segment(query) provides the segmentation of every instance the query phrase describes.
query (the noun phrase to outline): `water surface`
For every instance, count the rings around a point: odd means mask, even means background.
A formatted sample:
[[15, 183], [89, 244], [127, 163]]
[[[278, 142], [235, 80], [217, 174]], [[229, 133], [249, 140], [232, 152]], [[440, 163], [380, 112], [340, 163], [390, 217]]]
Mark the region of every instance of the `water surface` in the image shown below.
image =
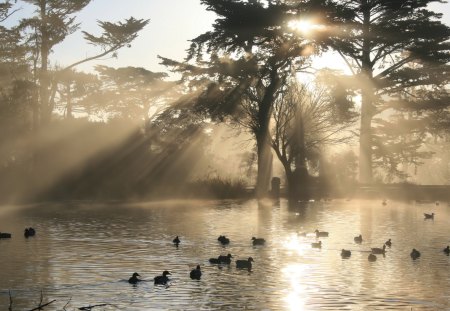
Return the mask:
[[[30, 310], [38, 305], [42, 290], [44, 302], [57, 299], [44, 310], [76, 310], [80, 307], [99, 304], [109, 304], [96, 310], [315, 310], [450, 310], [450, 258], [441, 251], [450, 241], [450, 212], [447, 204], [417, 204], [413, 202], [388, 202], [388, 206], [382, 206], [380, 201], [336, 201], [310, 203], [303, 207], [288, 208], [286, 202], [259, 204], [255, 201], [164, 202], [135, 204], [105, 204], [83, 203], [51, 204], [23, 207], [4, 206], [0, 208], [0, 232], [11, 232], [14, 238], [0, 240], [0, 310], [6, 310], [9, 305], [9, 289], [13, 299], [13, 310]], [[230, 253], [237, 259], [254, 258], [253, 271], [237, 270], [234, 264], [219, 267], [208, 263], [208, 258]], [[392, 247], [374, 263], [368, 262], [367, 257], [371, 247], [381, 247], [388, 238], [392, 238]], [[329, 238], [321, 238], [323, 249], [312, 249], [310, 243], [318, 241], [314, 235], [301, 236], [302, 232], [312, 233], [316, 228], [330, 232]], [[170, 287], [154, 286], [151, 280], [164, 270], [169, 270], [172, 274]], [[143, 282], [134, 287], [126, 281], [135, 271], [151, 282]], [[189, 279], [189, 271], [198, 264], [202, 266], [203, 278], [199, 281]], [[253, 247], [251, 242], [251, 236], [264, 237], [268, 245]], [[36, 228], [37, 236], [26, 239], [23, 235], [23, 229], [30, 226]], [[412, 261], [409, 254], [413, 247], [422, 252], [420, 260]], [[226, 235], [232, 242], [227, 246], [220, 245], [217, 240], [218, 235]], [[343, 248], [353, 250], [350, 259], [342, 259], [339, 252]], [[423, 220], [423, 212], [436, 212], [435, 220]], [[360, 234], [364, 237], [363, 244], [355, 244], [352, 238]], [[177, 249], [171, 242], [176, 235], [180, 235], [181, 243]]]

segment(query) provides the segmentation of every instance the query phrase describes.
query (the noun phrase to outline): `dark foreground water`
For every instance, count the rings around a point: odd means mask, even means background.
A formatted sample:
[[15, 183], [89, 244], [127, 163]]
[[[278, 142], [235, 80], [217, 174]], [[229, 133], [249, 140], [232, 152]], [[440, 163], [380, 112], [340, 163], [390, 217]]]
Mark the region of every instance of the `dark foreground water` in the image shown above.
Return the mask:
[[[0, 232], [11, 232], [14, 238], [0, 240], [0, 310], [8, 310], [10, 289], [13, 301], [12, 310], [29, 310], [39, 305], [41, 290], [44, 302], [57, 299], [44, 310], [75, 310], [88, 305], [109, 304], [93, 310], [396, 310], [450, 310], [450, 258], [441, 251], [450, 241], [450, 208], [446, 202], [439, 205], [395, 202], [382, 206], [380, 201], [353, 201], [312, 202], [305, 208], [289, 208], [283, 200], [280, 205], [259, 204], [255, 201], [187, 202], [154, 203], [127, 205], [106, 205], [79, 203], [25, 207], [0, 207]], [[208, 263], [208, 258], [230, 253], [237, 259], [254, 258], [253, 271], [237, 270], [234, 263], [229, 266], [220, 267]], [[154, 286], [152, 282], [143, 282], [135, 286], [128, 284], [127, 280], [135, 270], [145, 279], [151, 280], [165, 269], [172, 272], [172, 281], [170, 287]], [[384, 257], [379, 254], [377, 262], [367, 262], [370, 247], [381, 247], [388, 238], [392, 239], [392, 246]], [[330, 232], [329, 238], [321, 238], [324, 247], [320, 250], [311, 248], [310, 243], [317, 240], [314, 235], [301, 236], [300, 232], [313, 232], [316, 228]], [[188, 271], [198, 264], [202, 266], [203, 276], [200, 281], [190, 280]], [[265, 237], [267, 246], [252, 247], [251, 236]], [[23, 228], [33, 226], [37, 231], [36, 237], [24, 239]], [[413, 246], [421, 251], [423, 257], [413, 262], [409, 255]], [[218, 235], [227, 235], [231, 240], [230, 246], [222, 247], [217, 240]], [[350, 259], [342, 259], [339, 252], [343, 248], [353, 250]], [[436, 212], [435, 220], [424, 220], [423, 212]], [[177, 250], [170, 242], [178, 234], [182, 242]], [[353, 237], [361, 233], [365, 241], [360, 245], [354, 243]]]

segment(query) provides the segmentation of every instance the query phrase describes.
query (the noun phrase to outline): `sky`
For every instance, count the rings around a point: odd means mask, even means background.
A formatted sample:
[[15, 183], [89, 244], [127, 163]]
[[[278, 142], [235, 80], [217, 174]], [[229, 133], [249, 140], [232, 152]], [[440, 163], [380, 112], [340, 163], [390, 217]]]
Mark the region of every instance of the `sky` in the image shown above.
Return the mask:
[[[199, 0], [93, 0], [88, 6], [77, 15], [77, 21], [81, 23], [80, 28], [95, 35], [100, 35], [100, 29], [97, 24], [97, 20], [115, 22], [123, 20], [132, 16], [138, 19], [150, 19], [150, 23], [144, 28], [133, 42], [131, 48], [122, 48], [118, 53], [118, 58], [90, 62], [77, 67], [78, 70], [91, 71], [94, 65], [99, 64], [115, 67], [122, 67], [126, 66], [143, 67], [152, 71], [166, 71], [165, 67], [160, 65], [157, 55], [181, 61], [186, 55], [186, 51], [189, 47], [190, 40], [207, 31], [212, 29], [212, 25], [215, 19], [214, 13], [205, 10], [205, 6], [201, 5]], [[81, 31], [78, 31], [65, 39], [62, 43], [55, 47], [51, 59], [53, 65], [66, 66], [81, 59], [95, 55], [100, 51], [92, 46], [85, 43], [82, 37]], [[450, 26], [450, 3], [443, 4], [436, 3], [431, 6], [436, 11], [444, 14], [443, 21]], [[336, 55], [329, 55], [324, 59], [315, 63], [319, 66], [330, 66], [336, 68], [343, 65], [341, 61]], [[14, 15], [15, 20], [30, 14], [32, 10], [20, 0], [18, 6], [23, 8]]]

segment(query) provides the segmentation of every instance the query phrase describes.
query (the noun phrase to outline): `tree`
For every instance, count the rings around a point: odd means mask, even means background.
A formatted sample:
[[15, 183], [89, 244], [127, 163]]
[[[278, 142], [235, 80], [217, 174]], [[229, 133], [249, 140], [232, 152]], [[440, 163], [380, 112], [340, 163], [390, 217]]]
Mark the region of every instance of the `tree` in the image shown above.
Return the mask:
[[[195, 102], [198, 110], [220, 121], [233, 114], [235, 120], [243, 120], [245, 127], [250, 129], [255, 138], [258, 158], [258, 170], [256, 192], [258, 197], [265, 196], [269, 182], [271, 161], [269, 124], [273, 109], [274, 102], [279, 94], [284, 88], [288, 77], [308, 66], [308, 56], [315, 52], [317, 45], [314, 40], [324, 40], [319, 36], [310, 39], [293, 32], [290, 22], [298, 18], [306, 9], [292, 1], [267, 1], [202, 0], [207, 9], [216, 13], [218, 17], [213, 26], [214, 30], [205, 33], [192, 40], [192, 44], [187, 57], [184, 63], [162, 58], [164, 65], [171, 66], [175, 72], [183, 73], [183, 81], [188, 81], [196, 91], [195, 99], [189, 98], [190, 102]], [[318, 10], [321, 5], [317, 5], [307, 10]], [[196, 61], [195, 65], [188, 61]], [[240, 118], [243, 114], [247, 118]]]
[[143, 124], [142, 128], [147, 129], [151, 118], [157, 116], [173, 98], [175, 83], [163, 80], [169, 75], [162, 72], [154, 72], [138, 67], [131, 67], [115, 68], [104, 66], [96, 66], [96, 71], [99, 73], [102, 84], [101, 90], [92, 98], [88, 100], [99, 108], [103, 109], [113, 117], [116, 116], [138, 120]]
[[309, 90], [305, 85], [299, 84], [297, 80], [292, 80], [287, 89], [274, 103], [273, 124], [274, 129], [271, 140], [272, 147], [284, 168], [288, 185], [289, 199], [308, 199], [308, 168], [313, 162], [317, 162], [323, 148], [330, 145], [346, 143], [351, 139], [352, 135], [349, 130], [356, 116], [352, 110], [345, 111], [345, 117], [339, 118], [337, 103], [333, 98], [332, 93], [323, 87], [317, 86]]
[[[449, 105], [449, 94], [442, 89], [448, 82], [448, 63], [450, 59], [449, 46], [450, 28], [438, 21], [443, 15], [428, 10], [427, 5], [433, 2], [445, 2], [438, 0], [414, 0], [392, 1], [358, 0], [343, 1], [337, 0], [333, 3], [340, 5], [347, 18], [338, 30], [330, 31], [330, 39], [328, 44], [344, 58], [356, 77], [354, 88], [359, 90], [361, 95], [360, 154], [359, 158], [360, 182], [369, 184], [372, 180], [374, 136], [372, 122], [375, 116], [390, 108], [429, 109], [437, 108], [442, 109], [442, 104]], [[411, 94], [411, 88], [422, 87], [422, 92]]]
[[132, 17], [122, 22], [115, 23], [99, 21], [99, 25], [103, 30], [102, 36], [96, 36], [84, 31], [83, 32], [85, 39], [91, 44], [100, 47], [102, 51], [95, 55], [76, 62], [55, 72], [51, 72], [49, 66], [49, 58], [52, 48], [63, 41], [66, 37], [79, 29], [79, 24], [75, 23], [75, 15], [89, 4], [91, 0], [76, 0], [72, 1], [52, 0], [22, 0], [36, 7], [36, 15], [30, 18], [23, 19], [20, 26], [26, 38], [26, 43], [31, 46], [34, 65], [36, 80], [39, 85], [39, 121], [45, 124], [49, 121], [55, 105], [55, 98], [58, 76], [59, 73], [73, 68], [82, 63], [97, 59], [106, 55], [115, 53], [119, 49], [125, 46], [129, 46], [132, 41], [137, 37], [137, 33], [150, 21], [146, 20], [137, 20]]

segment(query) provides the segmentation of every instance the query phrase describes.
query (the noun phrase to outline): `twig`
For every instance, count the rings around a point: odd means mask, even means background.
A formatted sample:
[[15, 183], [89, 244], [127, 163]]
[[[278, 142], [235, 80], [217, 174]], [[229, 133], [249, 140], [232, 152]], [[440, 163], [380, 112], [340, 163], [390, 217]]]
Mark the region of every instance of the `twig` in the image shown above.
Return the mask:
[[99, 304], [85, 307], [81, 307], [77, 309], [79, 310], [83, 310], [88, 311], [92, 309], [93, 308], [101, 306], [105, 306], [110, 305], [106, 303], [104, 304]]
[[35, 308], [29, 310], [27, 311], [32, 311], [44, 309], [42, 308], [56, 301], [56, 299], [53, 300], [45, 304], [39, 304], [39, 306]]
[[70, 302], [72, 298], [71, 296], [67, 303], [63, 306], [63, 310], [67, 310], [65, 309], [66, 307]]
[[11, 291], [9, 289], [9, 298], [10, 302], [8, 310], [11, 311], [12, 311], [12, 308], [13, 300], [11, 295]]

